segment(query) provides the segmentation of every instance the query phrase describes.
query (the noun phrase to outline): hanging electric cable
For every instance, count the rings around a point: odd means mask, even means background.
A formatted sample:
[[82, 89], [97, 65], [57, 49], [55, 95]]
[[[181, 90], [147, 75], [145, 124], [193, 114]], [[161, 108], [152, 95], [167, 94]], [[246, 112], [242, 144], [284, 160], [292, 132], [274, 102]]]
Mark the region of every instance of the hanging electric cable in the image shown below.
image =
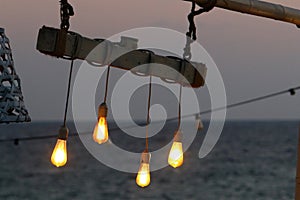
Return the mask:
[[72, 59], [69, 73], [69, 77], [68, 84], [67, 93], [65, 105], [64, 119], [64, 123], [63, 126], [66, 126], [67, 115], [69, 102], [70, 93], [71, 85], [72, 77], [74, 62], [74, 60]]
[[146, 127], [146, 150], [148, 153], [149, 145], [148, 138], [149, 134], [149, 130], [150, 118], [150, 108], [151, 104], [152, 88], [152, 76], [150, 76], [149, 85], [148, 101], [147, 112]]
[[151, 155], [149, 152], [149, 140], [148, 142], [149, 133], [150, 113], [151, 100], [152, 92], [152, 77], [150, 74], [149, 87], [147, 112], [146, 127], [145, 147], [145, 149], [141, 156], [140, 165], [138, 173], [136, 177], [136, 182], [138, 186], [142, 187], [146, 187], [150, 184], [151, 180], [150, 175], [150, 161]]
[[59, 132], [57, 142], [54, 148], [53, 152], [51, 156], [51, 160], [52, 164], [56, 166], [56, 167], [60, 167], [65, 165], [67, 161], [67, 140], [69, 132], [69, 130], [66, 125], [67, 116], [68, 110], [69, 101], [71, 85], [72, 74], [73, 70], [74, 60], [72, 60], [71, 63], [69, 75], [69, 79], [68, 84], [67, 93], [65, 105], [64, 119], [63, 124], [59, 130]]
[[95, 126], [93, 133], [93, 140], [99, 144], [102, 144], [108, 141], [109, 137], [108, 130], [107, 118], [108, 108], [106, 102], [108, 93], [108, 89], [110, 70], [110, 66], [108, 66], [107, 69], [106, 79], [105, 92], [104, 99], [103, 103], [99, 105], [98, 110], [98, 121]]
[[179, 92], [179, 96], [178, 109], [178, 125], [177, 130], [180, 130], [181, 128], [181, 108], [182, 94], [182, 85], [180, 84]]
[[[58, 136], [57, 141], [51, 156], [51, 160], [52, 164], [58, 167], [64, 166], [67, 162], [67, 140], [69, 132], [69, 129], [68, 129], [66, 124], [68, 111], [69, 100], [71, 87], [72, 77], [74, 62], [74, 52], [72, 52], [71, 60], [71, 64], [69, 73], [69, 77], [67, 90], [67, 94], [65, 104], [65, 108], [63, 126], [60, 127]], [[61, 0], [61, 30], [63, 30], [63, 35], [65, 35], [66, 34], [68, 30], [70, 25], [69, 22], [69, 16], [75, 15], [74, 14], [73, 9], [71, 5], [66, 1], [68, 0]]]
[[[296, 91], [300, 90], [300, 86], [298, 86], [293, 88], [274, 93], [267, 95], [254, 98], [243, 101], [236, 103], [230, 104], [226, 106], [217, 108], [218, 109], [211, 109], [198, 113], [194, 113], [182, 116], [181, 118], [186, 118], [199, 115], [206, 115], [215, 112], [227, 109], [238, 107], [252, 103], [264, 100], [273, 98], [287, 93], [293, 96], [296, 94]], [[56, 135], [47, 135], [43, 136], [38, 136], [30, 137], [18, 138], [2, 139], [1, 138], [0, 143], [7, 142], [13, 142], [18, 145], [19, 141], [25, 141], [40, 140], [54, 138], [58, 136]], [[111, 129], [110, 131], [115, 131], [134, 128], [136, 126], [128, 126], [126, 127], [116, 127]], [[69, 134], [69, 137], [77, 137], [78, 133], [74, 132], [76, 133]], [[176, 120], [179, 118], [177, 117], [175, 118], [170, 118], [166, 120], [168, 121]], [[151, 122], [154, 123], [160, 123], [160, 121], [156, 121], [158, 122]], [[91, 133], [87, 133], [85, 134], [89, 134]]]
[[182, 85], [180, 84], [179, 94], [178, 111], [178, 126], [176, 131], [174, 135], [173, 142], [172, 146], [169, 153], [168, 160], [169, 165], [173, 167], [174, 168], [180, 167], [183, 163], [184, 158], [183, 153], [182, 137], [181, 124], [181, 110], [182, 92]]

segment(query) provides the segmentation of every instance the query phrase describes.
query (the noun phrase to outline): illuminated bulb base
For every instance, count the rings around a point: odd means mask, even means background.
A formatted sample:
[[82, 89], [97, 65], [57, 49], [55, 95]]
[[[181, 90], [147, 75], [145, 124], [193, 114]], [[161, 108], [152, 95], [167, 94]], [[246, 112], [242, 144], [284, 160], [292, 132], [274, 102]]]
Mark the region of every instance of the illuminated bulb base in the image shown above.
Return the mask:
[[109, 138], [108, 134], [108, 130], [107, 121], [105, 117], [100, 117], [98, 122], [95, 127], [93, 134], [93, 140], [99, 144], [101, 144], [107, 142]]
[[168, 160], [169, 165], [173, 167], [174, 168], [180, 167], [183, 163], [183, 151], [182, 144], [183, 143], [179, 142], [174, 141], [171, 148], [169, 155]]
[[67, 146], [66, 142], [68, 141], [62, 139], [58, 139], [52, 154], [51, 159], [52, 164], [56, 166], [57, 167], [61, 167], [65, 165], [67, 161]]

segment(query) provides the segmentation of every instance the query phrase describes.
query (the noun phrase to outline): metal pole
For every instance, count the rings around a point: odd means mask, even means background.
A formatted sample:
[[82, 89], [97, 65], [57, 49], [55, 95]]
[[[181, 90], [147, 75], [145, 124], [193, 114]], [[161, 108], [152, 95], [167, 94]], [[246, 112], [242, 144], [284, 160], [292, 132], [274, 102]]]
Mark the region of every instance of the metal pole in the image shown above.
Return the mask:
[[[254, 0], [217, 0], [216, 7], [248, 14], [272, 19], [290, 23], [300, 26], [300, 10], [280, 5], [262, 1]], [[199, 5], [207, 3], [210, 0], [182, 0], [185, 1], [194, 1]]]
[[300, 200], [300, 124], [299, 127], [298, 142], [297, 160], [297, 166], [296, 179], [295, 194], [295, 200]]

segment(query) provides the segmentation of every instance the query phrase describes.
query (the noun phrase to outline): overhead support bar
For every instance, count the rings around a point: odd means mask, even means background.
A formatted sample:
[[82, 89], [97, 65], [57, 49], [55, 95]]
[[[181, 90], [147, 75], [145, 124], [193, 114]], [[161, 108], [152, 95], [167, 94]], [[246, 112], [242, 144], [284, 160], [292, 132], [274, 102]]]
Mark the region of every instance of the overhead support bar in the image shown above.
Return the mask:
[[[277, 4], [262, 1], [254, 0], [217, 0], [216, 5], [216, 7], [222, 8], [228, 10], [235, 11], [252, 15], [268, 18], [294, 24], [300, 27], [300, 10], [295, 9], [293, 8], [287, 7]], [[182, 1], [196, 2], [199, 6], [203, 5], [209, 1], [210, 0], [184, 0]]]
[[103, 39], [92, 39], [84, 37], [77, 33], [73, 32], [68, 32], [54, 28], [44, 26], [40, 29], [37, 44], [37, 50], [44, 54], [60, 58], [69, 59], [76, 59], [85, 60], [93, 66], [99, 67], [107, 65], [125, 70], [129, 70], [136, 75], [145, 76], [153, 75], [160, 78], [164, 81], [170, 83], [179, 83], [183, 86], [197, 88], [203, 86], [205, 83], [206, 73], [207, 69], [205, 64], [201, 63], [188, 61], [177, 57], [158, 55], [151, 51], [142, 49], [138, 49], [138, 40], [133, 38], [121, 37], [121, 42], [113, 42]]

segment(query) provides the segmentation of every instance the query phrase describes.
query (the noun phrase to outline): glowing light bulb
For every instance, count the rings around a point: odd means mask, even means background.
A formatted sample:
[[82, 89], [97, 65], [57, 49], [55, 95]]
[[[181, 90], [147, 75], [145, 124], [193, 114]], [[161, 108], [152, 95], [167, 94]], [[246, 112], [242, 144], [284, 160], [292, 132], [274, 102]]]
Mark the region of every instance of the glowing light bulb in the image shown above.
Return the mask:
[[145, 187], [149, 185], [150, 183], [150, 167], [148, 163], [141, 163], [141, 165], [138, 172], [136, 179], [136, 181], [137, 185], [141, 187]]
[[175, 135], [174, 140], [171, 149], [169, 153], [168, 160], [169, 165], [173, 167], [174, 168], [180, 167], [183, 163], [184, 159], [183, 152], [183, 146], [180, 137], [181, 137], [181, 133], [179, 132]]
[[67, 139], [69, 131], [67, 127], [64, 126], [60, 128], [58, 138], [52, 154], [51, 156], [51, 160], [52, 164], [56, 166], [56, 167], [60, 167], [64, 166], [67, 162]]
[[182, 143], [180, 142], [173, 142], [173, 144], [169, 154], [168, 161], [169, 165], [170, 165], [174, 168], [180, 167], [183, 163], [183, 154]]
[[108, 131], [107, 118], [106, 120], [107, 115], [107, 111], [108, 111], [107, 107], [105, 103], [103, 103], [99, 106], [98, 113], [98, 122], [95, 127], [94, 129], [93, 136], [93, 140], [98, 143], [101, 144], [102, 144], [108, 141], [109, 137], [108, 135]]
[[100, 144], [107, 142], [109, 137], [108, 136], [108, 132], [107, 121], [105, 117], [100, 117], [97, 124], [96, 125], [93, 133], [93, 137], [94, 141]]
[[56, 166], [56, 167], [60, 167], [65, 165], [67, 161], [67, 149], [66, 140], [64, 140], [58, 139], [52, 154], [51, 159], [52, 164]]
[[150, 175], [150, 163], [149, 165], [150, 159], [150, 153], [149, 153], [145, 151], [145, 152], [142, 153], [141, 162], [138, 173], [136, 179], [136, 184], [141, 187], [146, 187], [150, 184], [151, 180]]

